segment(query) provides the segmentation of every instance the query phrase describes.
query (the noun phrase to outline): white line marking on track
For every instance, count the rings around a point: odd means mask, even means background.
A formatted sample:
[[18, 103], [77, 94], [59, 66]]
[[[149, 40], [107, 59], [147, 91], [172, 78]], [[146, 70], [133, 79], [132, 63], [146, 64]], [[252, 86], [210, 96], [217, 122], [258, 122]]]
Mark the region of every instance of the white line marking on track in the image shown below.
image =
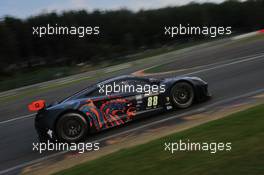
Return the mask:
[[[237, 100], [241, 98], [249, 97], [250, 96], [264, 92], [264, 88], [262, 89], [260, 89], [253, 91], [234, 97], [222, 100], [216, 102], [197, 109], [186, 112], [166, 118], [143, 125], [136, 127], [132, 129], [121, 132], [113, 135], [107, 136], [103, 138], [92, 141], [93, 143], [96, 142], [101, 142], [118, 136], [135, 131], [141, 129], [158, 124], [174, 119], [179, 118], [184, 116], [189, 115], [196, 113], [200, 113], [211, 107], [226, 103]], [[3, 174], [17, 170], [24, 167], [29, 166], [33, 164], [38, 163], [45, 160], [64, 154], [70, 151], [63, 151], [58, 153], [57, 153], [47, 156], [40, 158], [27, 162], [23, 163], [7, 169], [5, 170], [0, 171], [0, 175]]]
[[12, 96], [16, 95], [16, 92], [7, 92], [9, 93], [1, 94], [0, 93], [0, 98], [2, 98], [8, 96]]
[[35, 116], [35, 112], [34, 114], [30, 114], [23, 116], [22, 116], [15, 118], [3, 121], [0, 121], [0, 125], [3, 124], [9, 123], [15, 121], [25, 119], [30, 118]]

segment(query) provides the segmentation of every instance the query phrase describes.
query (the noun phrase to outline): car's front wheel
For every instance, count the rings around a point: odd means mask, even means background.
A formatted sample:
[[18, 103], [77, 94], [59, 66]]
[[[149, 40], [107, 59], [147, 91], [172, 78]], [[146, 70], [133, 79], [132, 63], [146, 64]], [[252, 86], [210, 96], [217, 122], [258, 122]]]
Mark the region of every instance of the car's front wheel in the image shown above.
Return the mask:
[[87, 122], [85, 118], [81, 115], [77, 113], [68, 113], [63, 115], [58, 119], [57, 126], [56, 125], [57, 136], [60, 141], [69, 142], [77, 142], [83, 140], [87, 134], [88, 130]]
[[193, 88], [191, 84], [186, 82], [178, 82], [172, 87], [171, 92], [171, 96], [174, 106], [178, 108], [187, 108], [192, 105], [192, 104], [194, 100], [194, 92]]

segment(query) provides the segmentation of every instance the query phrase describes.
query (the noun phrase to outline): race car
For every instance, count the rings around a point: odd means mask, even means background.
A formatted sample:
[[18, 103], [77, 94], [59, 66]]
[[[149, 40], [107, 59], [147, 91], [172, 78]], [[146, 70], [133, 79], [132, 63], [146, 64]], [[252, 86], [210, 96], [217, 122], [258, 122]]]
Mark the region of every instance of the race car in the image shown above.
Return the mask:
[[88, 137], [90, 134], [124, 124], [141, 116], [148, 116], [147, 114], [153, 114], [157, 112], [190, 107], [194, 103], [203, 101], [209, 98], [210, 94], [208, 92], [208, 83], [197, 77], [175, 77], [159, 79], [132, 76], [121, 76], [105, 80], [89, 86], [86, 88], [74, 94], [60, 102], [47, 106], [44, 100], [35, 101], [28, 105], [29, 111], [37, 111], [35, 119], [35, 125], [40, 141], [49, 140], [64, 142], [78, 142]]

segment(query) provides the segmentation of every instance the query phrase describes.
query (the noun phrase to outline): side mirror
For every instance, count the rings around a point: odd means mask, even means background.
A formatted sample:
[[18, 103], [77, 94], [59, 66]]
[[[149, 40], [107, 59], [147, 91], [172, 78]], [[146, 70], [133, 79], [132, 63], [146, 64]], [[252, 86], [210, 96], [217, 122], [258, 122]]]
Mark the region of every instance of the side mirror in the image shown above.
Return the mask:
[[38, 111], [46, 107], [46, 103], [45, 100], [38, 100], [36, 101], [35, 101], [28, 105], [28, 107], [29, 111], [34, 112], [34, 111]]

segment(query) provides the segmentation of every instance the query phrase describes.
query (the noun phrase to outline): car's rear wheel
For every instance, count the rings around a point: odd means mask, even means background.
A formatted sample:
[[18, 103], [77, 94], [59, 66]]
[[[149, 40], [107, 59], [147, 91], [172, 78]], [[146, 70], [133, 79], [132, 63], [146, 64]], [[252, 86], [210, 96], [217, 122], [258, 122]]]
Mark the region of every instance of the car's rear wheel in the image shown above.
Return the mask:
[[77, 113], [68, 113], [63, 115], [58, 119], [57, 126], [56, 125], [57, 136], [60, 141], [69, 142], [77, 142], [83, 140], [87, 134], [88, 130], [87, 122], [85, 118], [81, 115]]
[[194, 100], [194, 92], [193, 88], [191, 84], [186, 82], [179, 82], [174, 85], [171, 90], [171, 96], [174, 106], [178, 108], [187, 108], [192, 105], [192, 104]]

